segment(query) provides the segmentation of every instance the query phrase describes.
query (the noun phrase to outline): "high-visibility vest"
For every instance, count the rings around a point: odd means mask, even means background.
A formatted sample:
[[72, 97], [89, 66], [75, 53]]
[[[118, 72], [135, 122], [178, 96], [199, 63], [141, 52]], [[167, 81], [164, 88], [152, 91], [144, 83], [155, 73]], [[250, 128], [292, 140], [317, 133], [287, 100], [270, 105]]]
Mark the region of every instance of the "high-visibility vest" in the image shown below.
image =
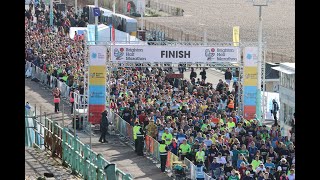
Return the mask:
[[165, 144], [161, 144], [160, 143], [159, 148], [160, 155], [167, 155], [167, 152], [165, 148], [166, 148], [166, 145]]
[[203, 166], [198, 167], [197, 165], [196, 170], [196, 178], [205, 178], [203, 168]]
[[203, 151], [198, 151], [196, 154], [196, 161], [198, 162], [202, 161], [203, 163], [205, 158], [204, 155], [205, 157], [205, 152]]
[[137, 138], [137, 134], [140, 134], [140, 129], [141, 127], [137, 125], [136, 124], [133, 128], [133, 136], [135, 141]]
[[228, 105], [228, 109], [229, 108], [233, 109], [234, 107], [234, 101], [232, 100], [231, 99]]

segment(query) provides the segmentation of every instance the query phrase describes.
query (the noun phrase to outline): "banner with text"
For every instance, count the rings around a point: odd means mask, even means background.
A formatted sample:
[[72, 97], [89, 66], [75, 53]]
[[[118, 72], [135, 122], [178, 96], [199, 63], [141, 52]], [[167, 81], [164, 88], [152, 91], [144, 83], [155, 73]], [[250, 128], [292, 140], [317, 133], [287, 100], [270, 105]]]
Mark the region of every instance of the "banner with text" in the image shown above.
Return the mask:
[[258, 48], [256, 47], [245, 47], [244, 50], [244, 56], [243, 54], [244, 60], [244, 88], [243, 86], [244, 94], [244, 118], [249, 119], [253, 119], [256, 112], [257, 84], [258, 80], [257, 79], [257, 70], [258, 52]]
[[257, 67], [258, 57], [258, 47], [245, 47], [244, 50], [244, 66], [247, 67]]
[[191, 63], [204, 63], [217, 62], [221, 63], [226, 62], [238, 62], [240, 59], [240, 47], [207, 47], [201, 46], [195, 47], [179, 46], [181, 47], [159, 46], [140, 46], [120, 45], [116, 45], [111, 47], [111, 61], [120, 63], [127, 62], [135, 62], [139, 63], [150, 62], [156, 62]]
[[106, 56], [107, 51], [106, 46], [92, 45], [93, 46], [89, 46], [89, 78], [88, 76], [89, 82], [89, 89], [88, 93], [89, 103], [89, 122], [93, 124], [99, 124], [101, 120], [101, 113], [105, 110], [106, 104]]
[[245, 65], [244, 70], [244, 86], [257, 86], [257, 67], [246, 67]]

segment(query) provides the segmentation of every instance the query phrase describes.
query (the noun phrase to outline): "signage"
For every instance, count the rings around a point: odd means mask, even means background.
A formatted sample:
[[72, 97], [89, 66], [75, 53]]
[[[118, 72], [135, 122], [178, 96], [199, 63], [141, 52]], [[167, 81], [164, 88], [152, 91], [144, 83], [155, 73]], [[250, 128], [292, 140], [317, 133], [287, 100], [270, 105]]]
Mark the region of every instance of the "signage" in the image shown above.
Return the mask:
[[93, 12], [94, 16], [100, 16], [101, 15], [100, 8], [99, 7], [95, 7], [94, 9], [93, 7]]
[[149, 62], [163, 62], [186, 63], [190, 62], [192, 63], [201, 62], [205, 63], [216, 62], [224, 63], [222, 62], [238, 62], [240, 59], [240, 51], [239, 47], [204, 47], [206, 46], [190, 47], [182, 46], [178, 47], [160, 46], [128, 45], [116, 45], [111, 48], [112, 55], [111, 56], [111, 61], [120, 63], [127, 62], [136, 62], [140, 63]]
[[89, 103], [89, 122], [93, 124], [99, 124], [101, 120], [101, 113], [105, 110], [106, 104], [106, 53], [107, 51], [106, 46], [92, 45], [93, 46], [89, 46], [89, 73], [88, 77], [89, 81], [89, 89], [88, 93]]

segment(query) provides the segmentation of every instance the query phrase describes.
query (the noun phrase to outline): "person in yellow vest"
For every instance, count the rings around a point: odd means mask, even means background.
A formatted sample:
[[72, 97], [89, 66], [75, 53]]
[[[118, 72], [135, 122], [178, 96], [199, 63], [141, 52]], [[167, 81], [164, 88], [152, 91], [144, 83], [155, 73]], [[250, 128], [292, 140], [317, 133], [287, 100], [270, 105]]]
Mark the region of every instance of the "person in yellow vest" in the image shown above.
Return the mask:
[[160, 157], [161, 168], [161, 172], [165, 172], [166, 163], [167, 159], [167, 154], [169, 150], [169, 148], [166, 144], [165, 140], [161, 140], [163, 141], [160, 141], [159, 149]]
[[165, 144], [168, 145], [171, 143], [172, 139], [173, 138], [171, 133], [169, 133], [169, 130], [166, 126], [165, 131], [162, 135], [162, 136], [161, 140], [165, 140]]
[[71, 115], [73, 115], [73, 112], [74, 108], [73, 110], [74, 106], [74, 88], [71, 88], [70, 91], [69, 95], [71, 107]]
[[205, 160], [205, 153], [202, 146], [200, 146], [199, 150], [196, 154], [196, 162], [200, 163], [198, 162], [204, 162]]
[[144, 154], [143, 155], [144, 141], [144, 134], [145, 134], [143, 130], [143, 129], [139, 123], [139, 131], [136, 132], [137, 140], [137, 155], [139, 156], [143, 156]]
[[235, 122], [234, 122], [232, 117], [229, 117], [228, 120], [227, 124], [226, 122], [228, 129], [231, 129], [236, 126]]
[[229, 112], [232, 112], [234, 109], [234, 100], [232, 95], [229, 95], [227, 103], [227, 105]]
[[190, 155], [191, 149], [191, 147], [188, 143], [187, 145], [187, 140], [185, 139], [184, 138], [181, 145], [180, 143], [179, 149], [179, 153], [181, 156], [181, 160], [184, 160], [185, 157], [188, 157], [189, 153]]
[[139, 121], [135, 121], [133, 129], [133, 136], [135, 144], [135, 152], [137, 152], [137, 147], [138, 143], [137, 136], [137, 132], [140, 132], [141, 125], [140, 127]]

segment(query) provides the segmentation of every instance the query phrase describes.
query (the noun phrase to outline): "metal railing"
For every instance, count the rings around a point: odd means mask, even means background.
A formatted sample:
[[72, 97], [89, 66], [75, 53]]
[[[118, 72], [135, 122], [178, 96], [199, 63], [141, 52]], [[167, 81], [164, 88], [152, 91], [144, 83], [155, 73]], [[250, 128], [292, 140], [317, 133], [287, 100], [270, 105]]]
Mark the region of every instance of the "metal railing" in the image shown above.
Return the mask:
[[[25, 136], [25, 145], [31, 147], [35, 146], [41, 149], [49, 150], [52, 154], [52, 156], [58, 157], [63, 160], [63, 164], [68, 165], [73, 171], [86, 179], [104, 179], [129, 180], [133, 179], [131, 175], [124, 172], [117, 168], [106, 168], [107, 166], [112, 164], [103, 158], [103, 156], [92, 151], [89, 145], [86, 145], [79, 140], [79, 138], [70, 133], [68, 128], [62, 128], [57, 122], [53, 121], [46, 117], [44, 118], [44, 122], [41, 122], [41, 115], [39, 120], [36, 114], [36, 105], [34, 110], [26, 110], [25, 115], [25, 129], [26, 127]], [[30, 62], [26, 61], [25, 71], [30, 68], [31, 70], [31, 78], [37, 78], [41, 84], [42, 84], [47, 88], [53, 88], [57, 86], [61, 91], [61, 95], [62, 99], [67, 100], [69, 99], [69, 95], [70, 87], [65, 83], [59, 80], [55, 77], [47, 74], [44, 70]], [[129, 125], [125, 125], [125, 129], [122, 130], [124, 136], [129, 137], [133, 140], [132, 131], [132, 127]], [[124, 133], [127, 129], [129, 133]], [[114, 172], [111, 170], [114, 169]]]

